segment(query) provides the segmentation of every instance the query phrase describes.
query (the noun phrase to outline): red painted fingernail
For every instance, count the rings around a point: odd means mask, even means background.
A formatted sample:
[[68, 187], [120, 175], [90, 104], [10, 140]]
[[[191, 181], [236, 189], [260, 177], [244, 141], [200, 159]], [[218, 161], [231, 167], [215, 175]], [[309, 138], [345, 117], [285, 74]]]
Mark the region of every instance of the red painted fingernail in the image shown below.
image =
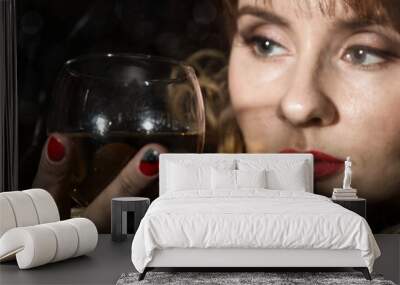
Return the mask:
[[47, 148], [47, 152], [49, 159], [56, 162], [60, 161], [64, 158], [65, 154], [65, 148], [61, 142], [59, 140], [52, 136], [49, 140]]
[[159, 173], [159, 153], [158, 151], [153, 149], [148, 149], [143, 156], [142, 160], [141, 160], [139, 165], [139, 169], [144, 175], [149, 176], [153, 176]]

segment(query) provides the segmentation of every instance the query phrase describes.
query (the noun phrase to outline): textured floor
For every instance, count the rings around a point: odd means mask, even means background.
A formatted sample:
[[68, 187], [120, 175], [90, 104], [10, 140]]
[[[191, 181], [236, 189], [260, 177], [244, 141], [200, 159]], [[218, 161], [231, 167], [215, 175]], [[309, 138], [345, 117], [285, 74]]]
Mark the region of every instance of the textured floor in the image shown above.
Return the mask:
[[138, 281], [138, 273], [131, 273], [123, 274], [117, 282], [117, 285], [150, 284], [169, 284], [173, 285], [194, 284], [211, 284], [215, 285], [220, 284], [226, 285], [237, 284], [266, 284], [281, 285], [314, 284], [342, 285], [351, 284], [357, 285], [359, 284], [394, 285], [395, 283], [385, 280], [380, 276], [372, 275], [373, 281], [366, 280], [361, 273], [357, 272], [269, 272], [148, 272], [144, 280]]

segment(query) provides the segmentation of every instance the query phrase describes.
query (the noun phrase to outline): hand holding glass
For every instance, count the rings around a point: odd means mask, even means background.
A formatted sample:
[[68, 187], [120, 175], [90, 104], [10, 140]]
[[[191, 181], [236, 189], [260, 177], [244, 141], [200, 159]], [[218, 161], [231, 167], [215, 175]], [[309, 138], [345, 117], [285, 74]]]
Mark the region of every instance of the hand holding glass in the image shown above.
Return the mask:
[[179, 62], [158, 57], [123, 54], [104, 54], [84, 56], [68, 61], [61, 72], [55, 86], [51, 112], [48, 123], [48, 134], [57, 133], [63, 135], [73, 142], [74, 150], [74, 166], [71, 196], [79, 206], [88, 206], [95, 198], [115, 177], [140, 148], [149, 143], [157, 143], [163, 145], [170, 152], [201, 152], [204, 144], [205, 123], [204, 108], [200, 87], [193, 69]]

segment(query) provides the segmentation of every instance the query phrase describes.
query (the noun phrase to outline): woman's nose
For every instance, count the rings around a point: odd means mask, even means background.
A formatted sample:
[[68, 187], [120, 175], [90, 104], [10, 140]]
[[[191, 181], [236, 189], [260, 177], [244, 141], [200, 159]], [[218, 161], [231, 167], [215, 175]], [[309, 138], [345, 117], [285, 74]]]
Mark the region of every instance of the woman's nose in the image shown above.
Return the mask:
[[287, 88], [285, 93], [280, 102], [278, 112], [279, 117], [292, 125], [297, 127], [326, 126], [333, 124], [337, 117], [337, 111], [336, 107], [328, 95], [324, 93], [322, 80], [320, 71], [315, 68], [313, 72], [311, 65], [307, 65], [300, 67], [299, 65], [292, 75], [292, 79]]

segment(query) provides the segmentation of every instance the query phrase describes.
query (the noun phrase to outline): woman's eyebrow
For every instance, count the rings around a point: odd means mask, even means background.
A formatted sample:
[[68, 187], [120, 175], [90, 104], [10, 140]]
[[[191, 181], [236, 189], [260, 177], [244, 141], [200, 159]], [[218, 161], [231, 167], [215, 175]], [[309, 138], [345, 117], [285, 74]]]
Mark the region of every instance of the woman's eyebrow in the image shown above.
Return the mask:
[[343, 30], [353, 30], [362, 29], [367, 27], [376, 25], [385, 26], [388, 24], [383, 21], [378, 19], [372, 19], [352, 18], [354, 19], [343, 20], [339, 20], [334, 23], [335, 26]]
[[270, 23], [285, 27], [289, 27], [290, 25], [286, 20], [279, 16], [275, 14], [265, 10], [258, 7], [256, 7], [247, 5], [242, 7], [241, 7], [238, 12], [237, 17], [238, 19], [243, 16], [246, 15], [251, 15], [262, 19]]
[[377, 30], [379, 30], [387, 34], [393, 40], [400, 41], [400, 34], [398, 30], [391, 25], [390, 21], [380, 18], [375, 18], [365, 19], [355, 17], [357, 18], [336, 21], [333, 25], [335, 29], [342, 30], [354, 31], [361, 30], [366, 28], [373, 27]]

